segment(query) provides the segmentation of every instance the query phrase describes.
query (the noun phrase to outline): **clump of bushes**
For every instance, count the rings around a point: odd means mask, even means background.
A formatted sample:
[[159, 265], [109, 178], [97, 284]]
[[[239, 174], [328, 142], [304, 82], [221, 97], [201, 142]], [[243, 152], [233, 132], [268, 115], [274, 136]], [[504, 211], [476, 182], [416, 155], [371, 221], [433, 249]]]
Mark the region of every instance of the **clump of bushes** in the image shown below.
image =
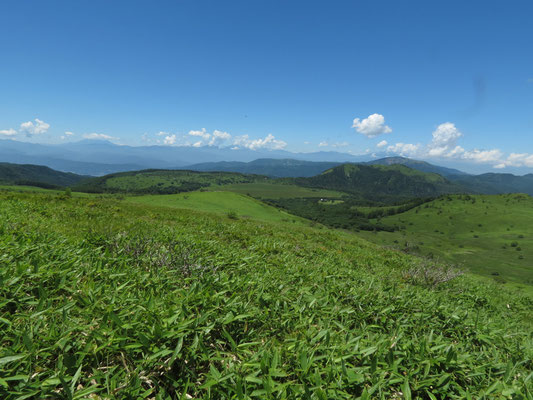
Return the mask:
[[464, 272], [456, 268], [449, 265], [439, 265], [426, 258], [424, 261], [408, 270], [404, 275], [404, 279], [413, 284], [415, 284], [433, 288], [452, 280], [464, 274]]
[[228, 211], [230, 212], [226, 212], [228, 213], [226, 214], [228, 218], [234, 220], [238, 220], [238, 216], [236, 212], [234, 211]]

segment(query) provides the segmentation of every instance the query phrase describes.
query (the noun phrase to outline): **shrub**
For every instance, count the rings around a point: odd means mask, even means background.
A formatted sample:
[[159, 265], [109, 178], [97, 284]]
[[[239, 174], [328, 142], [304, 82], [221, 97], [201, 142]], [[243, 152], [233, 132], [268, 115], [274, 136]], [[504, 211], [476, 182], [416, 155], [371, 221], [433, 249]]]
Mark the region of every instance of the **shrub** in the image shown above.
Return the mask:
[[238, 216], [236, 212], [234, 211], [230, 211], [226, 213], [227, 217], [231, 219], [236, 220], [238, 219]]
[[464, 274], [461, 270], [447, 265], [438, 265], [427, 259], [420, 264], [411, 268], [405, 273], [404, 277], [409, 283], [430, 287], [436, 287], [441, 284], [452, 280]]

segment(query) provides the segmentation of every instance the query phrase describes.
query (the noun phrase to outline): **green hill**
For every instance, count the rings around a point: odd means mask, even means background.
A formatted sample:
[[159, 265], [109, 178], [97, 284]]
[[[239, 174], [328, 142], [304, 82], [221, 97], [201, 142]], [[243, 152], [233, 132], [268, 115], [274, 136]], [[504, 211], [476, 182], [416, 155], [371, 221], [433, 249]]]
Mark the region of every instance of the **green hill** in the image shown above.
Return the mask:
[[474, 175], [470, 175], [450, 176], [450, 180], [469, 189], [470, 192], [489, 194], [520, 193], [525, 193], [533, 196], [533, 174], [529, 174], [522, 176], [517, 176], [512, 174], [492, 173], [486, 173], [488, 174]]
[[435, 264], [423, 267], [417, 258], [395, 251], [382, 249], [348, 233], [290, 223], [232, 219], [222, 215], [101, 198], [71, 198], [42, 194], [0, 192], [0, 397], [7, 400], [29, 398], [187, 398], [256, 399], [487, 398], [531, 398], [533, 349], [531, 341], [532, 301], [518, 292], [471, 276], [461, 276], [445, 283], [447, 272]]
[[392, 165], [388, 166], [376, 165], [370, 166], [359, 164], [346, 164], [329, 169], [318, 176], [307, 178], [295, 178], [294, 182], [303, 186], [321, 188], [348, 192], [372, 200], [395, 202], [415, 197], [424, 197], [435, 196], [445, 193], [454, 193], [462, 191], [461, 187], [453, 184], [438, 174], [422, 172], [402, 165]]
[[88, 177], [80, 175], [72, 173], [67, 173], [54, 170], [45, 166], [25, 164], [0, 163], [0, 184], [8, 185], [12, 184], [17, 185], [22, 185], [35, 186], [49, 188], [69, 186], [77, 183]]
[[403, 165], [416, 170], [429, 173], [435, 173], [447, 178], [451, 176], [459, 177], [460, 176], [468, 176], [468, 174], [456, 169], [448, 168], [431, 164], [427, 162], [408, 158], [404, 157], [387, 157], [384, 158], [367, 162], [366, 164], [371, 165], [383, 165], [387, 166], [394, 165]]
[[91, 179], [83, 182], [73, 187], [76, 190], [97, 193], [107, 193], [168, 194], [193, 191], [215, 185], [223, 185], [239, 183], [249, 183], [259, 181], [268, 181], [269, 178], [262, 176], [250, 175], [246, 175], [238, 173], [220, 172], [202, 172], [182, 170], [141, 170], [111, 174]]
[[303, 219], [287, 213], [263, 203], [245, 195], [227, 191], [229, 192], [215, 191], [217, 192], [194, 192], [170, 195], [158, 195], [136, 196], [130, 197], [126, 200], [134, 203], [175, 208], [209, 212], [226, 215], [231, 215], [233, 219], [240, 218], [250, 218], [258, 220], [269, 221], [274, 222], [287, 221], [309, 224], [309, 221]]
[[393, 246], [419, 252], [426, 255], [431, 254], [480, 274], [493, 277], [499, 281], [509, 281], [533, 286], [533, 198], [523, 194], [510, 194], [508, 195], [480, 195], [472, 196], [466, 195], [446, 196], [412, 209], [404, 213], [381, 218], [380, 223], [384, 225], [403, 227], [399, 231], [387, 232], [359, 233], [366, 238], [377, 243]]

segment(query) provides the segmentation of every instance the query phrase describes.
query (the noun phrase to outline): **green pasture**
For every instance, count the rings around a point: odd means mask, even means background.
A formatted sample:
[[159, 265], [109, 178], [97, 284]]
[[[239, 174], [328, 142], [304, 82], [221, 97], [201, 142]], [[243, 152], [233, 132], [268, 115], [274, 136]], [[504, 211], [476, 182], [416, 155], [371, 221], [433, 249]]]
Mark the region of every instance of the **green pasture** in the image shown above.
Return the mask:
[[279, 222], [283, 221], [288, 222], [309, 225], [310, 221], [292, 215], [247, 196], [238, 193], [222, 191], [214, 192], [191, 192], [172, 195], [157, 195], [135, 196], [127, 197], [127, 201], [147, 205], [168, 207], [191, 210], [211, 212], [226, 215], [230, 213], [239, 218], [250, 218], [265, 221]]
[[217, 185], [210, 187], [207, 190], [215, 191], [220, 190], [229, 191], [243, 194], [257, 198], [269, 199], [292, 198], [337, 198], [345, 196], [347, 194], [340, 192], [331, 190], [308, 188], [291, 184], [271, 183], [255, 182], [257, 183], [241, 183], [239, 184]]
[[507, 281], [520, 284], [533, 285], [533, 200], [530, 196], [518, 194], [509, 195], [447, 196], [422, 205], [402, 214], [380, 218], [381, 223], [388, 225], [396, 225], [403, 228], [398, 232], [361, 232], [357, 234], [376, 243], [402, 248], [441, 258], [478, 274], [489, 276], [499, 281]]

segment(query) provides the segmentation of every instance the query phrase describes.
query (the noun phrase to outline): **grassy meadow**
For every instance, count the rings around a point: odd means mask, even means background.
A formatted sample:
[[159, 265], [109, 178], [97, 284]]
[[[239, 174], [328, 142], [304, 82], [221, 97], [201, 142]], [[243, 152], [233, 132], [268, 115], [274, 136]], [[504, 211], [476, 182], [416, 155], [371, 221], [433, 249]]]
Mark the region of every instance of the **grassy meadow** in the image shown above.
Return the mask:
[[293, 198], [337, 198], [346, 196], [346, 193], [330, 190], [323, 189], [309, 188], [292, 184], [272, 183], [257, 182], [253, 183], [246, 183], [222, 185], [214, 185], [206, 189], [209, 190], [217, 191], [221, 190], [244, 194], [257, 198], [270, 199]]
[[360, 235], [373, 242], [405, 249], [427, 255], [432, 255], [481, 275], [489, 276], [499, 281], [507, 281], [521, 284], [530, 290], [533, 283], [533, 198], [520, 194], [502, 195], [459, 195], [445, 196], [400, 214], [381, 218], [380, 223], [387, 225], [394, 225], [402, 227], [398, 232], [359, 232]]
[[193, 192], [171, 195], [157, 195], [135, 196], [127, 197], [127, 201], [135, 203], [153, 206], [159, 206], [216, 213], [226, 215], [230, 215], [236, 218], [250, 218], [263, 221], [279, 222], [283, 221], [309, 225], [310, 222], [302, 218], [287, 213], [274, 207], [265, 204], [257, 200], [242, 194], [226, 191], [201, 192]]
[[439, 274], [444, 271], [436, 263], [427, 274], [420, 274], [420, 259], [372, 244], [351, 233], [284, 222], [266, 222], [192, 210], [99, 197], [84, 198], [42, 193], [0, 192], [0, 399], [180, 399], [203, 398], [232, 399], [444, 399], [533, 399], [532, 299], [493, 282], [466, 275], [439, 284]]

